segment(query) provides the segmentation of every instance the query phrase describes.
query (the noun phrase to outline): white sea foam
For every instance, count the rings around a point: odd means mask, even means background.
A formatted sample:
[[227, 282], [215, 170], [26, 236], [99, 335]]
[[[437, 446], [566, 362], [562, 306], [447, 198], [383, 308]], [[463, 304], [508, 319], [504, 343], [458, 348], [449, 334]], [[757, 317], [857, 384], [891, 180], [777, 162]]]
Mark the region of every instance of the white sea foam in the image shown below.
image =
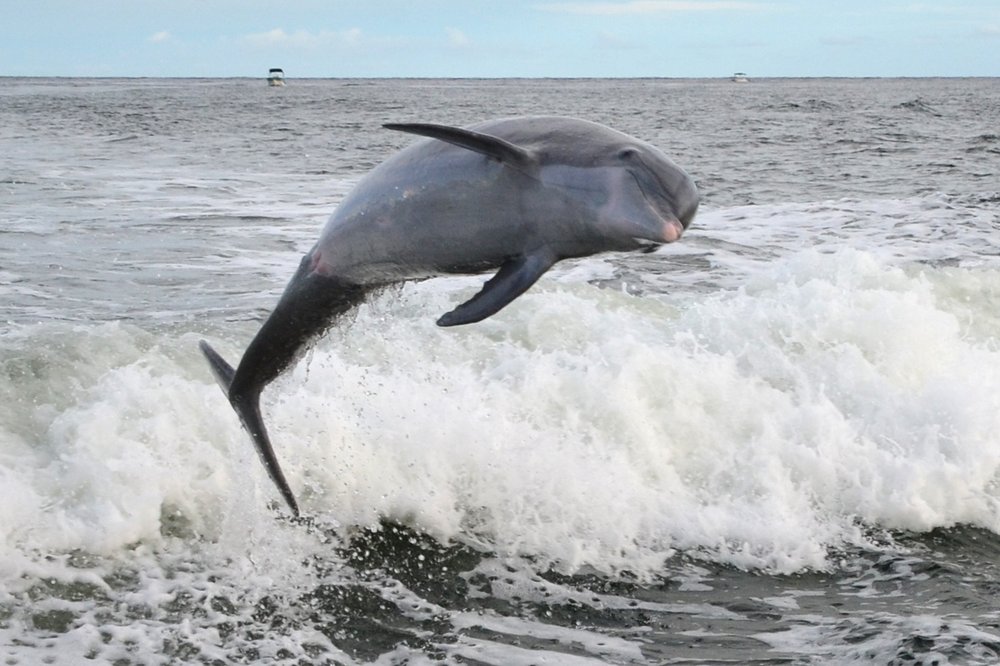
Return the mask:
[[[988, 268], [899, 267], [871, 253], [846, 248], [835, 252], [802, 251], [754, 271], [743, 287], [703, 296], [638, 297], [583, 282], [608, 264], [579, 265], [538, 286], [501, 314], [473, 328], [441, 331], [433, 318], [476, 290], [478, 277], [429, 281], [384, 294], [329, 334], [300, 365], [266, 392], [265, 408], [278, 454], [306, 510], [346, 528], [390, 517], [439, 537], [480, 545], [502, 557], [528, 557], [533, 567], [655, 574], [675, 552], [731, 565], [785, 572], [829, 567], [831, 551], [866, 542], [868, 531], [884, 528], [926, 529], [965, 522], [997, 530], [1000, 363], [993, 326], [977, 314], [996, 299], [999, 275]], [[274, 518], [265, 506], [275, 494], [238, 423], [196, 354], [196, 335], [174, 336], [127, 325], [71, 326], [53, 323], [19, 329], [2, 337], [5, 375], [0, 557], [7, 607], [22, 600], [35, 580], [96, 590], [115, 572], [103, 565], [81, 579], [80, 566], [40, 559], [36, 553], [90, 551], [150, 572], [128, 597], [141, 607], [160, 608], [194, 588], [211, 598], [206, 575], [227, 599], [242, 593], [247, 608], [268, 591], [308, 587], [311, 574], [300, 565], [307, 553], [329, 554], [330, 545]], [[88, 634], [83, 623], [48, 640], [59, 653], [98, 652], [110, 660], [128, 653], [103, 645], [134, 645], [145, 655], [176, 635], [172, 618], [160, 614], [130, 630], [95, 619], [103, 633]], [[338, 650], [322, 637], [285, 636], [255, 645], [261, 654], [302, 654], [302, 643]], [[92, 617], [95, 602], [54, 600], [33, 607], [36, 617]], [[504, 646], [466, 636], [449, 652], [506, 664]], [[234, 360], [255, 325], [241, 324], [218, 344]], [[210, 621], [193, 626], [188, 638], [204, 649], [216, 643]], [[194, 557], [201, 571], [179, 577], [173, 566]], [[503, 625], [528, 637], [555, 630]], [[544, 583], [526, 577], [513, 599]], [[545, 599], [577, 598], [548, 585]], [[203, 552], [193, 553], [191, 534], [207, 541]], [[171, 556], [173, 534], [188, 535]], [[504, 599], [500, 578], [491, 595]]]
[[[787, 571], [826, 566], [829, 549], [864, 542], [864, 526], [923, 530], [963, 522], [998, 530], [1000, 356], [993, 337], [964, 324], [969, 283], [997, 288], [997, 273], [978, 269], [902, 270], [858, 249], [827, 253], [807, 250], [775, 263], [742, 287], [705, 298], [640, 298], [582, 283], [542, 284], [500, 315], [474, 328], [444, 331], [433, 326], [433, 317], [476, 288], [474, 278], [426, 282], [383, 295], [322, 341], [308, 359], [266, 392], [265, 407], [276, 450], [305, 507], [347, 525], [369, 525], [386, 515], [440, 536], [486, 544], [497, 552], [541, 558], [565, 569], [655, 571], [677, 548], [734, 565]], [[196, 532], [218, 540], [250, 491], [260, 505], [273, 492], [228, 406], [193, 354], [195, 335], [169, 341], [121, 324], [65, 329], [40, 327], [4, 337], [9, 359], [4, 454], [3, 543], [8, 547], [108, 552], [159, 535], [165, 512], [179, 512]], [[42, 366], [32, 382], [11, 374]], [[243, 340], [220, 347], [234, 359]], [[257, 480], [257, 492], [242, 484], [247, 471]], [[44, 354], [29, 341], [48, 337]]]
[[412, 521], [444, 537], [479, 534], [504, 552], [548, 556], [571, 569], [584, 564], [610, 569], [655, 567], [678, 546], [735, 564], [788, 571], [824, 565], [828, 548], [864, 539], [858, 524], [918, 530], [965, 521], [997, 530], [996, 481], [1000, 450], [992, 438], [998, 424], [1000, 357], [990, 341], [971, 339], [955, 314], [940, 306], [930, 279], [881, 265], [869, 254], [851, 250], [827, 255], [807, 251], [782, 263], [743, 289], [688, 303], [664, 304], [588, 287], [539, 289], [513, 309], [473, 331], [441, 332], [406, 315], [408, 300], [437, 312], [448, 308], [442, 288], [418, 286], [404, 291], [393, 319], [366, 308], [353, 325], [327, 340], [291, 378], [278, 384], [271, 417], [279, 450], [295, 450], [298, 457], [284, 456], [310, 507], [362, 525], [381, 515]]

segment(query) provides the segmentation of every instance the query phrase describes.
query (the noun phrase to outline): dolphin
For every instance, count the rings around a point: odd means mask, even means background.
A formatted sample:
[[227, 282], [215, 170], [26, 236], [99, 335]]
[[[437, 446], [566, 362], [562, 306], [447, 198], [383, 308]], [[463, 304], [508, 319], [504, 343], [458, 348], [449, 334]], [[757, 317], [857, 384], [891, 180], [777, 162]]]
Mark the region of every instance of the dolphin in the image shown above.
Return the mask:
[[247, 430], [266, 469], [293, 514], [299, 516], [299, 507], [274, 453], [258, 404], [263, 389], [292, 363], [339, 316], [355, 308], [369, 293], [394, 283], [443, 275], [496, 271], [478, 293], [436, 321], [442, 327], [478, 322], [498, 312], [530, 287], [557, 261], [612, 251], [649, 251], [678, 239], [694, 218], [700, 199], [692, 178], [655, 146], [591, 121], [562, 117], [516, 117], [483, 122], [464, 128], [425, 123], [387, 124], [383, 127], [423, 137], [377, 166], [349, 192], [325, 224], [317, 242], [304, 257], [274, 309], [247, 348], [235, 369], [203, 339], [199, 345], [225, 394]]

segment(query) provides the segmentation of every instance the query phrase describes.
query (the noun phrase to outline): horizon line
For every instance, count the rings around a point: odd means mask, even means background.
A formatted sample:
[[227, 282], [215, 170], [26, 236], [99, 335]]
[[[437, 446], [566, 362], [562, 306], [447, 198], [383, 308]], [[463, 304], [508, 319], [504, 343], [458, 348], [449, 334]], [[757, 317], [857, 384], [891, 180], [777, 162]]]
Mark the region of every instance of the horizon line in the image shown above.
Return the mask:
[[[706, 76], [623, 75], [614, 76], [554, 75], [455, 76], [413, 75], [374, 75], [368, 76], [346, 75], [285, 77], [285, 81], [335, 80], [546, 80], [727, 80], [732, 78], [734, 74]], [[46, 74], [0, 74], [0, 79], [121, 79], [142, 80], [147, 79], [214, 80], [241, 79], [266, 81], [268, 77], [260, 75], [72, 75]], [[987, 79], [1000, 78], [1000, 74], [994, 75], [962, 75], [922, 74], [918, 75], [746, 75], [749, 80], [798, 79]]]

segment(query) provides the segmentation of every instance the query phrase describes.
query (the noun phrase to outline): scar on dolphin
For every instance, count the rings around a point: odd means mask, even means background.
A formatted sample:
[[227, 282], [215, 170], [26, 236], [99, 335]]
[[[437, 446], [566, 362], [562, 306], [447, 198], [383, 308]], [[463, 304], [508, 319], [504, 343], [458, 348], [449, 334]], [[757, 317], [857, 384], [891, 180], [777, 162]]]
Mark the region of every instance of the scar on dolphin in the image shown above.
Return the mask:
[[565, 117], [517, 117], [483, 122], [464, 129], [434, 124], [388, 124], [383, 127], [426, 137], [391, 156], [362, 179], [331, 215], [313, 248], [305, 255], [274, 309], [247, 348], [235, 370], [204, 340], [199, 344], [215, 376], [252, 439], [263, 464], [293, 514], [299, 516], [299, 506], [276, 458], [259, 408], [263, 389], [290, 365], [339, 316], [359, 305], [370, 292], [391, 284], [441, 275], [496, 272], [476, 295], [436, 320], [441, 327], [479, 322], [510, 304], [558, 261], [612, 251], [649, 251], [678, 239], [694, 218], [700, 198], [692, 179], [660, 150], [638, 139], [593, 122]]

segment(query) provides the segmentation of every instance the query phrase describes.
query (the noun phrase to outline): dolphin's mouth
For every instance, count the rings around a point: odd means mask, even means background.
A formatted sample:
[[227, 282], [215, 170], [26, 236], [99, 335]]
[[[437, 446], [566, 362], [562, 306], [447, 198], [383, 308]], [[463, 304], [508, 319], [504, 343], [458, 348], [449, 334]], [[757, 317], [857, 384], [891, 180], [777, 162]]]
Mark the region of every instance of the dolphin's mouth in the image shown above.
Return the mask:
[[680, 238], [684, 232], [684, 228], [679, 221], [672, 219], [667, 219], [662, 222], [662, 227], [660, 231], [660, 238], [656, 239], [637, 237], [633, 237], [633, 241], [639, 246], [639, 251], [646, 253], [653, 252], [665, 244], [674, 242]]
[[652, 253], [662, 247], [663, 243], [643, 238], [634, 237], [633, 240], [638, 246], [638, 251], [642, 253]]

